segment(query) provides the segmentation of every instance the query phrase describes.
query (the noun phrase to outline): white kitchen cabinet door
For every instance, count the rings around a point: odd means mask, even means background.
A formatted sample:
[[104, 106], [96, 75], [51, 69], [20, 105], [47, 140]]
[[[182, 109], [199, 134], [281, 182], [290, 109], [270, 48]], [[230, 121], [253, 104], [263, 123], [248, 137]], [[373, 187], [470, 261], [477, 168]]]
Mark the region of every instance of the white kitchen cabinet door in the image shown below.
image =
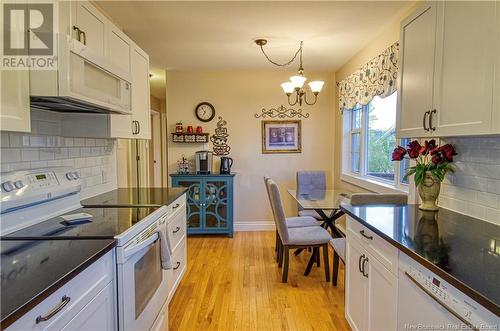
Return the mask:
[[131, 50], [131, 40], [120, 30], [116, 27], [111, 24], [108, 24], [107, 56], [110, 60], [113, 65], [117, 67], [115, 72], [120, 72], [119, 76], [125, 78], [130, 76], [131, 62], [130, 64]]
[[434, 3], [425, 4], [424, 6], [402, 22], [400, 34], [400, 46], [398, 90], [397, 133], [398, 137], [419, 137], [432, 134], [428, 129], [428, 112], [432, 111], [433, 99], [434, 57], [435, 51], [436, 4]]
[[389, 331], [397, 329], [397, 304], [398, 298], [397, 277], [386, 268], [375, 258], [369, 255], [364, 267], [368, 282], [367, 301], [368, 308], [367, 321], [367, 326], [366, 330], [373, 331], [381, 331], [379, 330]]
[[25, 70], [0, 70], [0, 88], [1, 92], [0, 99], [0, 131], [31, 132], [31, 114], [30, 107], [29, 84], [29, 71]]
[[496, 16], [498, 19], [496, 21], [496, 41], [495, 39], [496, 47], [495, 73], [494, 88], [494, 101], [492, 115], [492, 133], [496, 134], [500, 134], [500, 10], [500, 6], [497, 2], [496, 9]]
[[73, 3], [72, 4], [72, 34], [73, 38], [88, 46], [94, 53], [101, 56], [105, 56], [106, 23], [106, 18], [92, 5], [88, 2], [84, 1], [78, 1]]
[[368, 283], [366, 278], [361, 271], [361, 263], [363, 259], [367, 255], [361, 245], [356, 241], [348, 238], [347, 237], [346, 266], [346, 285], [345, 289], [346, 293], [345, 297], [346, 302], [345, 309], [346, 318], [351, 327], [355, 331], [362, 331], [366, 330], [367, 324], [367, 313]]
[[451, 136], [482, 134], [489, 133], [492, 125], [493, 93], [493, 86], [496, 50], [498, 39], [496, 32], [496, 8], [499, 4], [494, 1], [445, 1], [437, 3], [436, 46], [434, 92], [434, 104], [435, 114], [431, 117], [432, 124], [436, 129], [436, 136]]
[[115, 138], [134, 138], [134, 133], [137, 127], [135, 123], [132, 118], [132, 115], [122, 115], [110, 114], [110, 137]]
[[75, 316], [62, 330], [65, 331], [88, 331], [92, 330], [109, 331], [113, 331], [117, 329], [116, 322], [116, 309], [114, 293], [114, 283], [110, 282], [102, 291]]
[[132, 119], [135, 120], [138, 126], [137, 131], [133, 138], [142, 139], [151, 139], [151, 127], [150, 100], [149, 64], [149, 56], [138, 47], [133, 47], [131, 54], [131, 67], [132, 89]]

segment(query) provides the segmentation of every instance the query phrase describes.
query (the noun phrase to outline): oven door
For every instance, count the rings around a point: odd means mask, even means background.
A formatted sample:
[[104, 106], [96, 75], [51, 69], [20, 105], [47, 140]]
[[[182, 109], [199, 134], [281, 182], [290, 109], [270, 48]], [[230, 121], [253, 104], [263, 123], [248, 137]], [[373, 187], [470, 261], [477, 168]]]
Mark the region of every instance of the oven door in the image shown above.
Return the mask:
[[160, 241], [157, 233], [153, 233], [150, 237], [126, 247], [117, 247], [118, 265], [118, 289], [119, 311], [119, 329], [124, 331], [149, 330], [152, 326], [162, 307], [166, 301], [168, 296], [167, 279], [167, 272], [161, 268], [160, 251]]

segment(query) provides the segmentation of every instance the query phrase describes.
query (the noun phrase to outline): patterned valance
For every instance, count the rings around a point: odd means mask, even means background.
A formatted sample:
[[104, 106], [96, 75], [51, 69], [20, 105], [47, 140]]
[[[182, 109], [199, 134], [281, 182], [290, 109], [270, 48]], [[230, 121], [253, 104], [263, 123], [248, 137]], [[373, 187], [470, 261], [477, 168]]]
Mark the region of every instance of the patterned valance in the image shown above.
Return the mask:
[[368, 104], [375, 96], [385, 97], [396, 91], [396, 84], [398, 64], [399, 43], [394, 43], [381, 54], [363, 66], [363, 67], [347, 77], [338, 84], [339, 96], [339, 104], [340, 110], [349, 109], [353, 108], [357, 103], [364, 105]]

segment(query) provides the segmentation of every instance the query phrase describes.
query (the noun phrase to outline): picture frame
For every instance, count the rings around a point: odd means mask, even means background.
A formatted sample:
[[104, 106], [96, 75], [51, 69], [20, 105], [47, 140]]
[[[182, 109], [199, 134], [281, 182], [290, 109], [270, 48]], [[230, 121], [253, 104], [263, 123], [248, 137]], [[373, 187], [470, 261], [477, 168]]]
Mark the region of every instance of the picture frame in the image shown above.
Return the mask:
[[266, 121], [262, 121], [261, 128], [262, 126], [262, 153], [265, 154], [294, 153], [301, 153], [301, 120], [290, 120], [278, 121], [268, 120]]

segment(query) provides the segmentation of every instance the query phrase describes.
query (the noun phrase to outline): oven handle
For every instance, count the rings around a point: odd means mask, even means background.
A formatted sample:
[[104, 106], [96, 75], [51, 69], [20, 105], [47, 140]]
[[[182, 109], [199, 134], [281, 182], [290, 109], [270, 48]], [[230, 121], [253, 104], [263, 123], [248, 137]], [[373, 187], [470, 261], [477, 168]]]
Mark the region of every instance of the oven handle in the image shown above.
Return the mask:
[[140, 243], [129, 248], [125, 248], [123, 251], [123, 258], [126, 259], [146, 247], [155, 242], [159, 237], [157, 232], [155, 232], [155, 233]]

